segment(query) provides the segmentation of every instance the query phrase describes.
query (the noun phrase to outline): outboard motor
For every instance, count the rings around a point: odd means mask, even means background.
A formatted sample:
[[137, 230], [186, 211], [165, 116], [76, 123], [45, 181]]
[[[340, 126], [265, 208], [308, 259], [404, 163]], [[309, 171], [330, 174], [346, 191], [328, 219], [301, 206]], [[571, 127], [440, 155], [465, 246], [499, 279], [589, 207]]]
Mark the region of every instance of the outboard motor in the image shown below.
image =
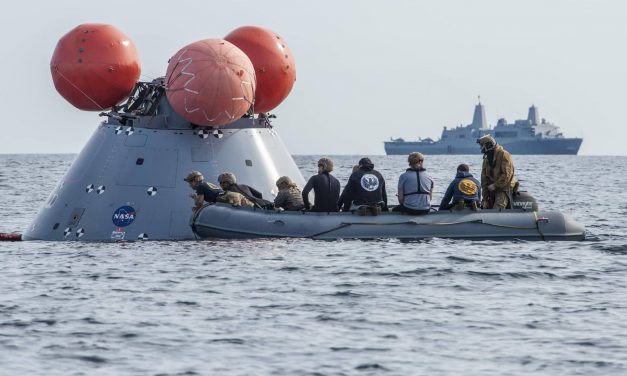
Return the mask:
[[526, 191], [515, 191], [513, 195], [512, 205], [513, 209], [521, 209], [525, 211], [531, 211], [538, 212], [538, 205], [536, 200], [531, 194]]

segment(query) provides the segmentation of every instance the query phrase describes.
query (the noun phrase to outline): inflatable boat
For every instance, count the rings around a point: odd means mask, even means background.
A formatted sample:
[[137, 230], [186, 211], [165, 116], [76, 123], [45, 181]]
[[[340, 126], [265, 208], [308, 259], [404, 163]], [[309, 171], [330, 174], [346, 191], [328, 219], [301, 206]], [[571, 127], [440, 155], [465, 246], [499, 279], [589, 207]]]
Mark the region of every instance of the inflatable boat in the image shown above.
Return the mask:
[[407, 239], [442, 238], [489, 240], [583, 240], [585, 236], [585, 228], [566, 215], [555, 211], [530, 211], [522, 209], [473, 211], [466, 209], [459, 211], [440, 211], [418, 216], [392, 212], [384, 212], [378, 215], [361, 215], [356, 212], [323, 213], [278, 211], [255, 208], [234, 207], [229, 204], [208, 204], [197, 211], [190, 220], [193, 232], [200, 238], [248, 239], [252, 238], [291, 237], [319, 239], [323, 240], [392, 238]]

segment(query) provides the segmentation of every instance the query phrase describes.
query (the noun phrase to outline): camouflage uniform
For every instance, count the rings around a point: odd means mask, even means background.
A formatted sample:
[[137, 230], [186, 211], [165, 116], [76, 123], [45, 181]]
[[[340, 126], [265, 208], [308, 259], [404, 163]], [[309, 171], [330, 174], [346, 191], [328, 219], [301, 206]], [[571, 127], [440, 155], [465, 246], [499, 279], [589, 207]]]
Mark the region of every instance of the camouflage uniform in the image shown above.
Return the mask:
[[304, 209], [304, 203], [301, 191], [296, 187], [290, 187], [288, 188], [279, 190], [279, 192], [274, 200], [274, 204], [275, 208], [281, 207], [287, 211], [296, 211]]
[[254, 207], [254, 204], [243, 195], [239, 193], [230, 191], [224, 191], [219, 194], [216, 199], [216, 202], [225, 203], [232, 204], [230, 205], [237, 206], [250, 207]]
[[[509, 197], [516, 182], [514, 175], [515, 170], [510, 153], [504, 150], [502, 146], [497, 144], [494, 148], [493, 164], [490, 165], [488, 156], [484, 156], [482, 168], [481, 179], [482, 196], [485, 204], [492, 193], [494, 194], [494, 201], [493, 208], [508, 208]], [[493, 193], [488, 190], [489, 184], [494, 184], [496, 189]]]

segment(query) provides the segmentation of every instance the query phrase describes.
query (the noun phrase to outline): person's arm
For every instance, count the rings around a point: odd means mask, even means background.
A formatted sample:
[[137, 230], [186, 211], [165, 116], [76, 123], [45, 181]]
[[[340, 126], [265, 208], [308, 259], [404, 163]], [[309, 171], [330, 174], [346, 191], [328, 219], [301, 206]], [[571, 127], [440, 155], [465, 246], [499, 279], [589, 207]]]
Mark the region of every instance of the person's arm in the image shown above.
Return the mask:
[[195, 206], [194, 209], [194, 211], [199, 209], [203, 206], [204, 202], [204, 195], [202, 194], [197, 194], [193, 197]]
[[351, 175], [339, 198], [338, 207], [342, 208], [343, 211], [347, 211], [350, 210], [352, 199], [352, 180], [353, 174], [351, 174]]
[[274, 204], [275, 208], [282, 207], [285, 203], [286, 202], [288, 197], [287, 192], [283, 191], [279, 191], [279, 192], [275, 198], [274, 200]]
[[313, 186], [313, 175], [308, 181], [302, 191], [302, 196], [305, 209], [310, 210], [311, 206], [308, 195], [311, 190]]
[[195, 211], [202, 207], [204, 203], [204, 192], [203, 187], [202, 185], [198, 185], [195, 189], [189, 196], [193, 199], [194, 203], [194, 208], [193, 206], [192, 211]]
[[262, 194], [262, 193], [253, 188], [249, 186], [248, 187], [253, 197], [260, 199], [263, 199]]
[[403, 185], [404, 185], [403, 175], [402, 174], [399, 178], [397, 189], [397, 195], [399, 203], [400, 204], [402, 205], [404, 202], [404, 189]]
[[434, 183], [432, 179], [431, 182], [431, 186], [429, 194], [429, 200], [431, 201], [433, 197], [433, 193]]
[[341, 210], [345, 210], [344, 208], [344, 204], [345, 196], [346, 186], [342, 191], [339, 197], [338, 204], [338, 208]]
[[[478, 190], [478, 201], [481, 202], [482, 198], [482, 193], [480, 187]], [[475, 179], [475, 183], [476, 183], [479, 188], [480, 186], [480, 182]]]
[[495, 187], [500, 190], [504, 191], [509, 189], [513, 178], [514, 172], [514, 167], [512, 159], [510, 153], [503, 153], [503, 156], [500, 168], [501, 173], [494, 183]]
[[385, 183], [385, 181], [382, 176], [381, 178], [382, 186], [382, 196], [384, 204], [384, 208], [387, 208], [387, 202], [388, 202], [386, 190]]
[[454, 186], [454, 181], [449, 184], [449, 185], [447, 189], [443, 198], [440, 203], [440, 209], [444, 209], [447, 208], [452, 198]]
[[487, 158], [484, 157], [481, 173], [481, 185], [482, 197], [486, 200], [489, 194], [488, 187], [491, 182], [490, 183], [489, 178], [487, 175], [488, 163]]

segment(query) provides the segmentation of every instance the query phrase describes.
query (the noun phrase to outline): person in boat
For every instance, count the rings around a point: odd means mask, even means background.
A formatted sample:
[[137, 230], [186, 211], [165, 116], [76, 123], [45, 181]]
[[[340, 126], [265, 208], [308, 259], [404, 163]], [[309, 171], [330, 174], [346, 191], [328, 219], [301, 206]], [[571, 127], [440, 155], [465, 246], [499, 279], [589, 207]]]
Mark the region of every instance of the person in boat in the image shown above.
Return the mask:
[[194, 206], [191, 211], [195, 211], [203, 206], [204, 202], [215, 202], [218, 195], [221, 191], [219, 187], [211, 183], [204, 181], [203, 175], [198, 171], [191, 171], [184, 180], [190, 185], [190, 187], [195, 191], [189, 194], [194, 201]]
[[234, 174], [230, 172], [224, 172], [218, 176], [218, 181], [221, 188], [225, 191], [235, 192], [240, 194], [257, 206], [261, 208], [265, 208], [268, 209], [273, 207], [273, 203], [267, 200], [263, 199], [262, 194], [255, 189], [247, 185], [243, 184], [237, 184], [236, 178]]
[[457, 168], [456, 178], [450, 183], [440, 204], [439, 209], [442, 210], [447, 210], [453, 208], [456, 210], [462, 210], [467, 207], [476, 212], [481, 202], [481, 184], [469, 171], [469, 166], [466, 164], [460, 164]]
[[387, 197], [384, 178], [379, 172], [374, 169], [374, 165], [369, 158], [365, 157], [359, 160], [358, 166], [358, 170], [352, 173], [340, 197], [339, 204], [344, 211], [355, 210], [360, 210], [361, 207], [377, 207], [381, 210], [387, 210]]
[[[303, 189], [302, 193], [302, 197], [305, 209], [317, 212], [339, 212], [338, 203], [340, 192], [340, 183], [331, 173], [333, 170], [333, 162], [330, 158], [324, 157], [318, 160], [318, 173], [310, 178]], [[315, 195], [313, 208], [309, 200], [309, 192], [313, 189]]]
[[399, 205], [393, 208], [393, 211], [405, 212], [414, 215], [422, 215], [430, 212], [434, 182], [423, 166], [424, 162], [424, 155], [418, 152], [413, 152], [408, 155], [408, 161], [409, 167], [400, 177], [398, 183], [398, 195]]
[[276, 185], [279, 191], [274, 201], [274, 208], [282, 208], [287, 211], [298, 211], [304, 209], [304, 203], [301, 191], [300, 191], [295, 183], [287, 176], [282, 176], [276, 181]]
[[500, 209], [511, 208], [511, 204], [513, 191], [516, 184], [514, 164], [511, 155], [502, 146], [497, 144], [495, 139], [491, 135], [486, 135], [476, 140], [484, 155], [481, 175], [482, 203], [482, 208], [496, 208]]
[[231, 204], [232, 206], [239, 207], [255, 207], [255, 204], [249, 200], [241, 194], [237, 192], [228, 191], [224, 191], [219, 193], [216, 199], [216, 202]]

